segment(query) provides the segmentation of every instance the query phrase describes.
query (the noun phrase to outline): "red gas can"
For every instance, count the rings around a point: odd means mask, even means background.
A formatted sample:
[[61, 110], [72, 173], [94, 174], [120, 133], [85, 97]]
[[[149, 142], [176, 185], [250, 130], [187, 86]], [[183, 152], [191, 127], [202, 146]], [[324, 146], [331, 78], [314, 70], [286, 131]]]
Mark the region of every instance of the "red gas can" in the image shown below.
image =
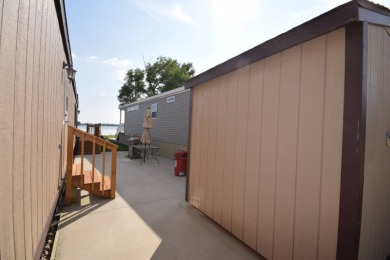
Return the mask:
[[177, 150], [179, 151], [175, 151], [175, 166], [174, 168], [175, 176], [184, 176], [186, 175], [187, 163], [187, 152], [186, 152], [182, 150]]

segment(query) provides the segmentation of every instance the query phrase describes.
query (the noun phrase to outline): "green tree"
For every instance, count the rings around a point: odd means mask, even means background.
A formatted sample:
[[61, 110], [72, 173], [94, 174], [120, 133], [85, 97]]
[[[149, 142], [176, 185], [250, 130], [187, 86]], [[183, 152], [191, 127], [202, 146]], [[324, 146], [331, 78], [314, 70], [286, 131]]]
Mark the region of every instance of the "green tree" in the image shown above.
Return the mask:
[[121, 106], [122, 105], [129, 103], [134, 102], [140, 99], [142, 94], [145, 94], [145, 88], [144, 75], [145, 75], [144, 71], [138, 68], [134, 69], [129, 69], [126, 74], [125, 79], [125, 83], [124, 83], [119, 91], [119, 95], [117, 96]]
[[147, 96], [151, 96], [174, 89], [181, 86], [184, 82], [192, 77], [195, 73], [192, 63], [184, 63], [180, 64], [177, 60], [161, 56], [160, 55], [154, 63], [147, 63], [145, 66], [146, 77], [146, 81], [148, 85], [146, 92]]

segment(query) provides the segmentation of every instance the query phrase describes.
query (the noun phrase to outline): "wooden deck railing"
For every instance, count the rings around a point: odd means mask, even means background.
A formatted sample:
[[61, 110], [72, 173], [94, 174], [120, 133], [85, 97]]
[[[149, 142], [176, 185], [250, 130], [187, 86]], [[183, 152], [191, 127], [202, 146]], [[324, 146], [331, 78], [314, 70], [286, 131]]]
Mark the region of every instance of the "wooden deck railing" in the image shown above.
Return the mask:
[[107, 149], [111, 150], [111, 158], [110, 181], [111, 185], [110, 196], [111, 200], [115, 198], [116, 186], [116, 172], [117, 150], [117, 145], [114, 144], [98, 137], [83, 131], [75, 127], [68, 125], [67, 159], [66, 182], [66, 192], [65, 201], [66, 205], [70, 205], [72, 201], [72, 171], [74, 151], [75, 144], [76, 138], [74, 137], [79, 137], [79, 142], [81, 142], [81, 166], [80, 187], [82, 186], [84, 170], [84, 156], [85, 142], [88, 141], [92, 142], [92, 175], [92, 191], [94, 190], [95, 176], [94, 172], [95, 170], [95, 149], [96, 145], [101, 147], [102, 157], [102, 172], [101, 170], [102, 178], [102, 197], [104, 192], [104, 182], [106, 163], [106, 151]]

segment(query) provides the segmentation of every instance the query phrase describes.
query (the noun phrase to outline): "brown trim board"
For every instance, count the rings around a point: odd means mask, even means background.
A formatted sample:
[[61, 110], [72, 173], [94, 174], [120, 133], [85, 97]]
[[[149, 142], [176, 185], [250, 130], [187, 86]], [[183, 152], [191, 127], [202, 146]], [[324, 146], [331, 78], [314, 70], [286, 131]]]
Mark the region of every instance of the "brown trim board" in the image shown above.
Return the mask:
[[188, 134], [187, 153], [187, 161], [186, 178], [185, 202], [189, 202], [189, 179], [190, 171], [191, 155], [190, 150], [191, 152], [191, 146], [192, 120], [193, 100], [193, 89], [190, 89], [190, 93], [189, 116]]
[[57, 12], [57, 17], [61, 34], [63, 46], [65, 53], [66, 53], [67, 63], [72, 63], [72, 59], [70, 46], [68, 30], [67, 25], [66, 13], [65, 9], [64, 0], [54, 0], [56, 12]]
[[[68, 30], [66, 13], [64, 0], [54, 0], [55, 7], [57, 15], [58, 22], [64, 50], [67, 61], [65, 61], [69, 64], [73, 64], [71, 50], [69, 36]], [[72, 84], [71, 82], [73, 88], [77, 106], [78, 108], [79, 104], [79, 103], [77, 91], [76, 84], [75, 80], [72, 80]]]
[[358, 259], [360, 232], [364, 169], [365, 138], [366, 118], [366, 97], [367, 31], [367, 23], [357, 22], [346, 26], [345, 75], [344, 109], [343, 126], [342, 155], [341, 176], [339, 218], [338, 240], [337, 247], [337, 259]]

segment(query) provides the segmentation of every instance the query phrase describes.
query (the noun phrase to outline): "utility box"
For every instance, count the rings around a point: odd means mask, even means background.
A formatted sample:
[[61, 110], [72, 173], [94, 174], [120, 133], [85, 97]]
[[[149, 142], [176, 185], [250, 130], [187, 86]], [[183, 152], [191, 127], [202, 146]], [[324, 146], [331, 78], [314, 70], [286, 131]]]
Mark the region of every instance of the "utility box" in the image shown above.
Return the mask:
[[139, 151], [133, 146], [141, 144], [140, 143], [140, 138], [138, 137], [130, 137], [128, 140], [128, 156], [130, 159], [134, 159], [141, 158], [141, 155]]

